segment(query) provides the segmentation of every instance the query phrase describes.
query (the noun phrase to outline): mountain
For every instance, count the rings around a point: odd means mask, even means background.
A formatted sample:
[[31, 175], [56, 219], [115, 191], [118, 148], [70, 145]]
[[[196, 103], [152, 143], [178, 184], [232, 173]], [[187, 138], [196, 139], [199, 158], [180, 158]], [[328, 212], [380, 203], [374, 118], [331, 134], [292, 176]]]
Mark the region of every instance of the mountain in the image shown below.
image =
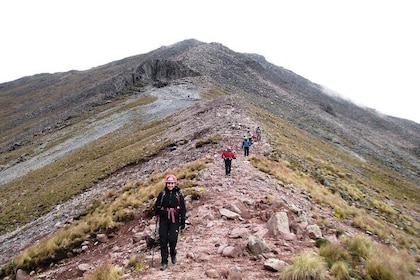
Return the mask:
[[[105, 201], [110, 204], [137, 188], [154, 186], [147, 199], [119, 210], [124, 218], [116, 219], [117, 225], [101, 226], [78, 244], [85, 242], [87, 253], [71, 247], [63, 254], [54, 253], [42, 261], [60, 264], [73, 273], [51, 269], [48, 273], [57, 277], [80, 277], [77, 266], [83, 258], [92, 264], [108, 253], [124, 268], [136, 250], [146, 255], [143, 243], [133, 245], [133, 236], [147, 231], [151, 223], [144, 215], [162, 182], [156, 179], [171, 171], [182, 177], [185, 192], [190, 194], [187, 236], [180, 240], [180, 250], [186, 261], [173, 269], [172, 278], [193, 279], [199, 273], [211, 273], [200, 263], [208, 263], [219, 273], [232, 276], [233, 263], [237, 263], [241, 277], [273, 279], [279, 276], [261, 268], [261, 262], [266, 259], [279, 259], [289, 264], [295, 256], [304, 251], [319, 252], [314, 241], [322, 239], [305, 226], [318, 227], [322, 237], [329, 240], [339, 232], [352, 236], [360, 233], [371, 237], [375, 241], [418, 256], [419, 238], [419, 223], [420, 125], [414, 122], [380, 114], [370, 109], [362, 108], [337, 96], [329, 95], [326, 89], [286, 69], [269, 63], [261, 55], [237, 53], [218, 43], [204, 43], [191, 39], [84, 71], [34, 75], [0, 85], [1, 125], [1, 161], [0, 182], [4, 195], [0, 202], [2, 263], [41, 239], [82, 221], [103, 207], [100, 196], [107, 192]], [[287, 236], [265, 235], [265, 225], [276, 212], [287, 213], [292, 231]], [[233, 146], [239, 156], [233, 178], [224, 177], [219, 154], [228, 145]], [[254, 144], [249, 159], [242, 157], [240, 143], [247, 130], [254, 131], [257, 126], [263, 127], [263, 141]], [[265, 257], [249, 255], [249, 247], [242, 245], [251, 233], [264, 238], [271, 250]], [[233, 244], [237, 254], [226, 256], [212, 252], [214, 248]], [[240, 212], [240, 218], [217, 219], [217, 215], [225, 208]], [[159, 274], [154, 267], [144, 268], [125, 278]], [[98, 241], [97, 236], [106, 232], [108, 241]], [[238, 237], [231, 237], [236, 228], [244, 229]], [[36, 270], [29, 260], [22, 268]], [[37, 263], [41, 273], [47, 263]], [[211, 219], [201, 211], [210, 212]], [[91, 245], [92, 240], [96, 240], [97, 247]]]

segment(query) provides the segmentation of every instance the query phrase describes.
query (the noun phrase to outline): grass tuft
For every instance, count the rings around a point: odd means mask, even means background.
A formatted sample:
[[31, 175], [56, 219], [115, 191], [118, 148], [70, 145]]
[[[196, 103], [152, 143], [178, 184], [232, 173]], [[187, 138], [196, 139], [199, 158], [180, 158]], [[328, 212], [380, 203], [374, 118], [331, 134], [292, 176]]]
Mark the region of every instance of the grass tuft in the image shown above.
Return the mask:
[[123, 269], [120, 267], [112, 265], [110, 262], [105, 262], [105, 263], [101, 265], [96, 268], [91, 272], [86, 274], [83, 278], [83, 280], [118, 280], [123, 274]]
[[296, 257], [292, 260], [292, 264], [287, 265], [281, 270], [279, 279], [284, 280], [310, 280], [314, 279], [321, 280], [327, 279], [327, 265], [324, 260], [320, 256], [313, 254], [305, 253]]

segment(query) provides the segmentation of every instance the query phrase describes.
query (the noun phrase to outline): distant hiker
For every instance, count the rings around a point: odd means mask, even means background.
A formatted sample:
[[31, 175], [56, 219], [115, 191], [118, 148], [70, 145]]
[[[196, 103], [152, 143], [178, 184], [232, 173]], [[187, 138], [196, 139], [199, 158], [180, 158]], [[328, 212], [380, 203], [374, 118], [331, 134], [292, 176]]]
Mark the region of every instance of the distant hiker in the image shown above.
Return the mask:
[[247, 134], [247, 138], [248, 138], [250, 144], [252, 144], [252, 135], [250, 131], [248, 130]]
[[257, 137], [257, 141], [261, 141], [261, 137], [262, 131], [260, 127], [258, 126], [256, 130]]
[[[168, 257], [170, 253], [172, 264], [176, 264], [176, 255], [177, 253], [176, 248], [178, 237], [178, 231], [185, 229], [185, 221], [186, 211], [184, 198], [179, 188], [176, 176], [172, 175], [167, 175], [165, 179], [165, 188], [158, 196], [154, 208], [154, 213], [159, 222], [159, 232], [161, 255], [161, 261], [160, 270], [166, 270], [168, 263]], [[168, 250], [168, 243], [169, 245], [169, 253]]]
[[231, 147], [227, 147], [227, 149], [222, 152], [222, 159], [224, 160], [225, 168], [225, 172], [226, 176], [230, 176], [231, 175], [231, 171], [232, 159], [236, 159], [236, 157], [234, 153], [232, 151]]
[[257, 140], [257, 133], [255, 132], [253, 132], [252, 137], [252, 142], [256, 142]]
[[244, 151], [244, 156], [249, 156], [249, 148], [251, 145], [251, 144], [248, 138], [244, 136], [244, 139], [242, 143], [242, 147]]

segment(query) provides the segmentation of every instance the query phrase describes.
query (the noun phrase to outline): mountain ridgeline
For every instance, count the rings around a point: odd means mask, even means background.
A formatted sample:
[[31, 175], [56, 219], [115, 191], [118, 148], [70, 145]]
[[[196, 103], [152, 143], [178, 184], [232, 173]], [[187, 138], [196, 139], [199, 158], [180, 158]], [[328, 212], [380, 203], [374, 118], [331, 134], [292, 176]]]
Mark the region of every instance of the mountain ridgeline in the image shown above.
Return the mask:
[[370, 157], [412, 179], [418, 178], [420, 167], [420, 125], [412, 121], [384, 115], [371, 109], [359, 107], [347, 100], [327, 94], [323, 87], [308, 80], [286, 69], [269, 63], [261, 55], [238, 53], [218, 43], [204, 43], [191, 39], [157, 49], [148, 53], [127, 58], [84, 71], [71, 71], [63, 73], [40, 74], [0, 84], [2, 118], [1, 133], [1, 152], [17, 149], [29, 142], [36, 135], [68, 125], [72, 119], [98, 106], [132, 93], [146, 84], [162, 86], [173, 80], [186, 77], [204, 77], [207, 83], [216, 85], [230, 94], [242, 96], [249, 102], [279, 117], [314, 136], [362, 157]]

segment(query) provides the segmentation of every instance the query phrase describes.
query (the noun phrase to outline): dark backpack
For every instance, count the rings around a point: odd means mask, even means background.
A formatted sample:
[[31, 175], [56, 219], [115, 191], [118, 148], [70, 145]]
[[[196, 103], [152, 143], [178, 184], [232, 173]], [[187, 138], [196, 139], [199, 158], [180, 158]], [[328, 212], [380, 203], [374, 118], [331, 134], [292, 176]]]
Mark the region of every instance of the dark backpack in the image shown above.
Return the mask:
[[[175, 191], [175, 193], [179, 208], [180, 207], [182, 207], [180, 199], [180, 191], [178, 187]], [[163, 200], [166, 193], [164, 190], [162, 193], [160, 204], [160, 206], [162, 206]]]

